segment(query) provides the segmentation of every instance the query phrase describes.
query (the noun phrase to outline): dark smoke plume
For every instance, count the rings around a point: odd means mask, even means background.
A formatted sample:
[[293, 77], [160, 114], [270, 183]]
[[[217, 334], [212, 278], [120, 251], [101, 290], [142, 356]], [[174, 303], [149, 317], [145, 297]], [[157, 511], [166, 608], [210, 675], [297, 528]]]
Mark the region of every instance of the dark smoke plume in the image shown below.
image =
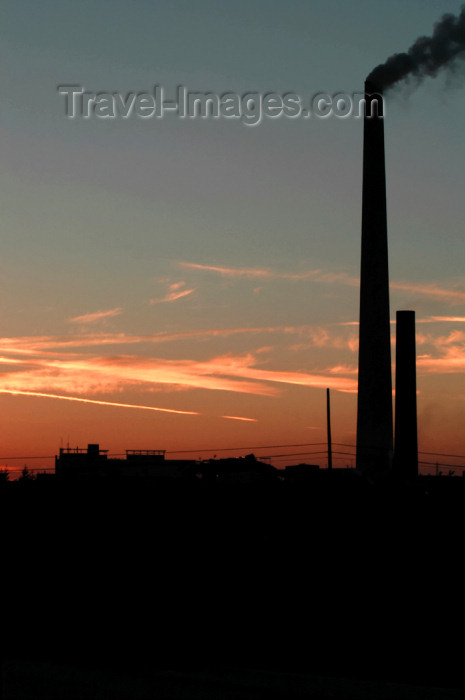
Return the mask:
[[419, 37], [406, 53], [394, 54], [383, 64], [378, 65], [368, 76], [366, 80], [383, 90], [411, 76], [420, 82], [424, 78], [428, 76], [433, 77], [442, 69], [453, 66], [458, 59], [465, 59], [465, 5], [463, 5], [460, 14], [456, 17], [450, 14], [446, 14], [435, 24], [432, 37]]

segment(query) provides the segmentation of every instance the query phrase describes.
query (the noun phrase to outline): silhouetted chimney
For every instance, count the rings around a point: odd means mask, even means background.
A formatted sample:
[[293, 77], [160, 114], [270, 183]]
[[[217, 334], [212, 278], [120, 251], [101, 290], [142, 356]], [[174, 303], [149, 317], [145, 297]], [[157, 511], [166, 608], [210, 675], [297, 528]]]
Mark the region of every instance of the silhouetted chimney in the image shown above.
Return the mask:
[[415, 312], [409, 310], [397, 311], [396, 318], [396, 378], [395, 401], [395, 471], [403, 480], [412, 481], [418, 474], [417, 410], [416, 383], [415, 316]]
[[389, 287], [387, 236], [383, 106], [382, 91], [367, 81], [365, 87], [366, 109], [364, 121], [363, 173], [362, 230], [360, 297], [359, 354], [357, 425], [357, 469], [366, 474], [374, 476], [387, 472], [392, 467], [393, 436]]
[[87, 455], [91, 458], [98, 458], [100, 454], [99, 444], [88, 444], [87, 449]]

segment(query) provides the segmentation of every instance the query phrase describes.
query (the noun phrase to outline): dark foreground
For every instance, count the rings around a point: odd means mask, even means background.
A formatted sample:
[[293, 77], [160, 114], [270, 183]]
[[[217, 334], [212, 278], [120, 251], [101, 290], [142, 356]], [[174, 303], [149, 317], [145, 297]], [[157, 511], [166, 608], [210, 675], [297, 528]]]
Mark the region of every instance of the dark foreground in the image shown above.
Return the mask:
[[351, 482], [337, 485], [209, 485], [67, 486], [29, 484], [27, 488], [5, 489], [1, 495], [3, 516], [4, 574], [4, 689], [6, 697], [130, 697], [188, 698], [257, 697], [409, 698], [463, 697], [453, 689], [463, 689], [463, 576], [461, 570], [464, 530], [462, 489], [430, 493], [367, 488]]
[[424, 687], [416, 685], [354, 679], [319, 677], [303, 674], [275, 671], [231, 668], [186, 670], [157, 670], [139, 668], [137, 673], [128, 674], [123, 671], [97, 669], [46, 662], [41, 663], [21, 660], [9, 660], [4, 663], [4, 700], [70, 700], [116, 698], [123, 700], [150, 700], [157, 698], [216, 700], [235, 698], [249, 700], [374, 700], [463, 700], [463, 692], [457, 689]]

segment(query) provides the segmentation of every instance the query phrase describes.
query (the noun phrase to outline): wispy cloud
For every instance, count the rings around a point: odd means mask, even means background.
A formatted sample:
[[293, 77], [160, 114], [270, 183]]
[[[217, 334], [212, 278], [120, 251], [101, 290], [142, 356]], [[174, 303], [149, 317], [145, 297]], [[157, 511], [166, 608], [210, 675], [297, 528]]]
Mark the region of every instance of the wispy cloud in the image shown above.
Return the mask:
[[465, 316], [431, 316], [424, 319], [417, 319], [416, 323], [439, 323], [443, 322], [448, 323], [465, 323]]
[[294, 279], [296, 278], [294, 273], [278, 273], [269, 268], [247, 268], [249, 267], [235, 268], [220, 266], [207, 265], [184, 262], [180, 262], [179, 265], [185, 268], [201, 271], [214, 272], [224, 277], [239, 278], [248, 278], [252, 279], [261, 278], [275, 278], [279, 277], [289, 279]]
[[142, 358], [135, 356], [113, 356], [111, 357], [90, 357], [34, 360], [28, 359], [27, 364], [22, 372], [15, 364], [14, 371], [4, 371], [0, 376], [0, 388], [18, 390], [51, 391], [78, 394], [102, 394], [117, 393], [124, 390], [149, 391], [162, 391], [168, 389], [204, 389], [218, 391], [226, 391], [260, 395], [274, 395], [278, 392], [273, 386], [221, 372], [215, 362], [200, 362], [192, 360], [169, 360], [157, 358]]
[[185, 285], [185, 281], [179, 281], [169, 285], [169, 290], [163, 297], [159, 298], [151, 299], [149, 304], [172, 302], [185, 297], [193, 293], [195, 290], [194, 288], [186, 289], [182, 289]]
[[[449, 323], [465, 323], [465, 316], [436, 315], [423, 318], [416, 318], [415, 321], [416, 324]], [[346, 322], [341, 322], [337, 325], [346, 326], [359, 326], [359, 321], [350, 321]], [[396, 321], [393, 319], [391, 319], [391, 324], [395, 325]]]
[[156, 344], [190, 339], [212, 337], [229, 337], [235, 335], [283, 334], [288, 335], [296, 335], [311, 338], [313, 333], [321, 333], [318, 327], [313, 327], [305, 324], [298, 326], [272, 326], [242, 327], [218, 329], [202, 329], [190, 331], [168, 332], [163, 331], [155, 334], [139, 335], [134, 335], [123, 333], [99, 333], [71, 335], [6, 337], [0, 338], [0, 352], [6, 352], [20, 355], [42, 353], [55, 350], [76, 348], [133, 345], [147, 343]]
[[235, 416], [224, 415], [220, 417], [227, 419], [249, 422], [258, 422], [257, 419], [244, 417]]
[[332, 367], [327, 370], [332, 374], [349, 374], [349, 375], [353, 374], [357, 375], [359, 370], [355, 367], [350, 367], [346, 365], [337, 365]]
[[89, 313], [67, 319], [69, 323], [74, 323], [83, 324], [94, 323], [101, 320], [117, 316], [121, 314], [123, 310], [122, 308], [116, 308], [104, 311], [100, 311]]
[[300, 337], [308, 338], [308, 342], [301, 342], [291, 345], [289, 349], [296, 351], [307, 350], [314, 348], [330, 347], [337, 349], [348, 349], [354, 353], [358, 348], [358, 339], [355, 335], [343, 336], [334, 333], [331, 328], [315, 327], [304, 327], [299, 332]]
[[210, 366], [215, 367], [217, 372], [223, 375], [234, 376], [239, 376], [244, 379], [252, 379], [262, 382], [283, 383], [318, 388], [331, 388], [344, 392], [356, 392], [356, 379], [333, 376], [329, 369], [320, 374], [300, 372], [261, 369], [255, 366], [256, 360], [252, 354], [238, 356], [229, 355], [216, 358], [210, 361]]
[[[215, 273], [228, 278], [266, 279], [309, 280], [321, 283], [332, 284], [340, 284], [353, 287], [359, 286], [359, 277], [351, 275], [345, 272], [338, 272], [324, 271], [320, 269], [314, 269], [292, 272], [284, 272], [267, 267], [228, 267], [220, 265], [209, 265], [185, 262], [178, 262], [180, 266], [187, 269]], [[416, 295], [421, 294], [453, 305], [465, 302], [465, 291], [458, 289], [451, 289], [435, 283], [428, 284], [399, 281], [391, 281], [390, 285], [391, 289], [411, 293]]]
[[400, 282], [393, 281], [390, 285], [392, 289], [424, 295], [436, 299], [441, 300], [452, 305], [457, 304], [465, 303], [465, 291], [442, 287], [434, 283], [430, 284]]
[[299, 280], [312, 280], [329, 283], [336, 282], [342, 282], [346, 284], [354, 285], [358, 284], [358, 278], [351, 277], [345, 273], [324, 272], [318, 269], [314, 269], [294, 272], [283, 272], [267, 267], [232, 267], [208, 265], [184, 262], [177, 263], [182, 267], [193, 270], [217, 273], [223, 277], [234, 278], [263, 279], [282, 279], [298, 281]]
[[343, 391], [355, 391], [355, 379], [327, 369], [320, 374], [263, 368], [259, 365], [267, 361], [259, 350], [255, 353], [221, 355], [206, 360], [150, 358], [133, 355], [90, 356], [82, 353], [44, 355], [39, 352], [34, 356], [32, 352], [26, 354], [23, 361], [4, 355], [0, 357], [0, 389], [9, 392], [24, 392], [29, 391], [53, 394], [88, 395], [117, 393], [126, 390], [145, 392], [186, 389], [198, 389], [268, 396], [276, 396], [279, 391], [276, 385], [288, 384], [312, 387], [328, 387]]
[[465, 349], [455, 347], [451, 349], [441, 357], [432, 357], [427, 355], [421, 356], [417, 358], [417, 365], [419, 369], [441, 374], [460, 373], [465, 372]]
[[431, 334], [422, 334], [420, 340], [420, 345], [425, 346], [425, 352], [417, 357], [417, 366], [420, 371], [425, 371], [429, 373], [461, 373], [465, 372], [465, 331], [457, 330], [453, 330], [449, 334], [442, 336], [435, 336]]
[[14, 395], [21, 395], [63, 400], [75, 402], [80, 402], [105, 406], [111, 406], [123, 408], [128, 408], [148, 410], [154, 411], [188, 415], [201, 415], [197, 412], [178, 410], [151, 406], [130, 404], [90, 399], [80, 397], [54, 394], [30, 391], [25, 391], [9, 389], [0, 389], [0, 393]]
[[156, 299], [151, 299], [150, 302], [152, 304], [170, 302], [172, 302], [187, 296], [191, 294], [196, 290], [192, 289], [188, 289], [183, 291], [175, 292], [171, 292], [166, 295], [162, 298]]

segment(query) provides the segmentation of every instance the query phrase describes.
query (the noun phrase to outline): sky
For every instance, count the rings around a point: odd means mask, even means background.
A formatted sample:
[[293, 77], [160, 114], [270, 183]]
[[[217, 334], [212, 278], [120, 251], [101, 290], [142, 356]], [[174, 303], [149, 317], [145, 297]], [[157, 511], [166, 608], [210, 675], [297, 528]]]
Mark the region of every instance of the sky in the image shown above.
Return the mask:
[[[355, 445], [363, 123], [360, 118], [266, 118], [254, 126], [233, 118], [181, 118], [172, 111], [162, 117], [68, 118], [60, 86], [76, 85], [91, 93], [154, 93], [154, 86], [163, 86], [167, 99], [175, 99], [177, 85], [193, 92], [298, 94], [306, 100], [317, 93], [361, 93], [366, 74], [394, 53], [404, 51], [422, 34], [429, 35], [443, 12], [459, 13], [461, 1], [440, 0], [214, 0], [3, 0], [1, 9], [0, 178], [0, 402], [3, 420], [0, 464], [50, 467], [60, 447], [97, 443], [114, 455], [128, 449], [165, 449], [168, 456], [205, 457], [254, 453], [278, 466], [304, 461], [325, 465], [326, 431], [326, 387], [331, 389], [332, 427], [336, 466], [352, 465]], [[465, 416], [464, 138], [465, 80], [461, 67], [449, 74], [391, 91], [386, 98], [385, 139], [393, 359], [396, 309], [415, 309], [417, 324], [418, 431], [422, 462], [465, 463], [425, 453], [465, 454], [462, 435]]]

